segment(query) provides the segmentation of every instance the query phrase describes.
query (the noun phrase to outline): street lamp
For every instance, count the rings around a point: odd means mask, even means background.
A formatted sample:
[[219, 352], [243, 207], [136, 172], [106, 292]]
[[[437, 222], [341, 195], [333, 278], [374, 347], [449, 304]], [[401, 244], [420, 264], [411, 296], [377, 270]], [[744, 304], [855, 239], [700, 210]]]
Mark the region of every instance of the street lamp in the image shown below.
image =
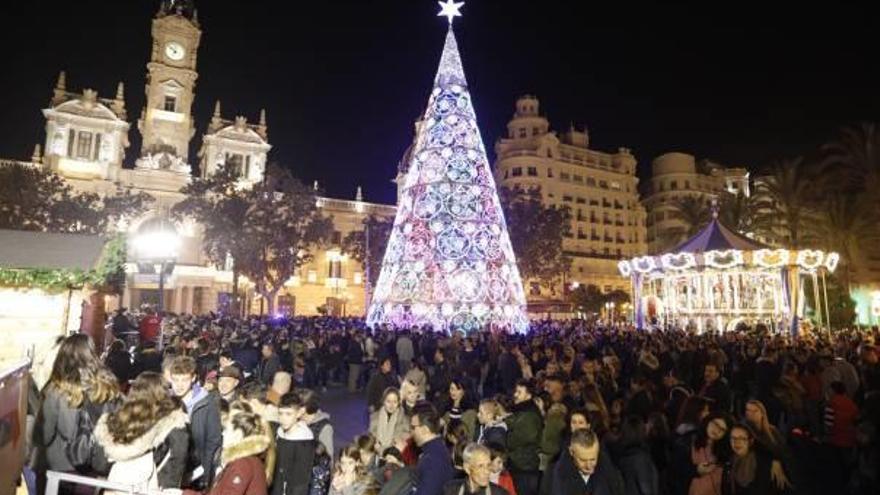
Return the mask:
[[178, 257], [180, 245], [180, 239], [176, 231], [171, 226], [167, 225], [164, 219], [160, 219], [157, 224], [151, 225], [139, 233], [135, 238], [133, 243], [138, 261], [144, 264], [151, 264], [159, 274], [158, 285], [159, 289], [157, 311], [160, 315], [164, 308], [164, 290], [165, 274], [168, 269], [172, 269]]

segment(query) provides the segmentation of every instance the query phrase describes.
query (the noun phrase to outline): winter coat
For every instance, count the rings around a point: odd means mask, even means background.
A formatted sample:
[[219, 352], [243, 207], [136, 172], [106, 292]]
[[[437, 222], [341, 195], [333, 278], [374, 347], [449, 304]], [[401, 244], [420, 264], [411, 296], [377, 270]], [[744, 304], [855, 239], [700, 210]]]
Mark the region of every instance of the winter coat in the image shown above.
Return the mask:
[[[222, 453], [221, 460], [223, 467], [211, 489], [203, 494], [205, 495], [268, 495], [265, 468], [259, 456], [270, 446], [270, 437], [263, 435], [254, 435], [245, 438], [231, 446], [224, 446]], [[198, 492], [190, 490], [185, 490], [184, 495], [203, 495]]]
[[75, 437], [78, 427], [78, 408], [71, 407], [65, 397], [51, 387], [46, 388], [37, 419], [34, 442], [38, 449], [38, 463], [34, 467], [39, 471], [41, 466], [54, 471], [70, 472], [75, 470], [66, 453], [68, 445]]
[[175, 410], [155, 422], [148, 430], [132, 441], [125, 443], [120, 443], [114, 440], [108, 429], [107, 422], [108, 416], [104, 415], [99, 420], [95, 429], [96, 438], [110, 461], [114, 463], [108, 476], [108, 480], [123, 483], [137, 485], [139, 490], [173, 488], [179, 488], [182, 482], [186, 465], [189, 434], [187, 429], [188, 415], [182, 410]]
[[409, 433], [410, 426], [409, 421], [402, 408], [398, 408], [390, 417], [384, 407], [370, 414], [369, 432], [376, 438], [377, 450], [380, 454], [385, 449], [394, 445], [395, 441], [399, 438]]
[[825, 420], [827, 432], [827, 443], [836, 447], [845, 448], [851, 448], [856, 446], [856, 420], [858, 419], [859, 411], [858, 407], [849, 397], [844, 394], [835, 394], [828, 402], [825, 409]]
[[554, 495], [624, 495], [624, 484], [620, 474], [605, 451], [600, 451], [597, 464], [587, 483], [585, 483], [573, 460], [570, 455], [562, 455], [554, 468], [553, 481], [551, 492]]
[[407, 336], [402, 336], [397, 339], [396, 346], [396, 353], [399, 361], [406, 362], [412, 361], [415, 355], [413, 344], [411, 339]]
[[503, 421], [499, 421], [488, 425], [480, 425], [475, 433], [475, 441], [483, 445], [496, 445], [507, 448], [507, 441], [508, 429], [507, 424]]
[[211, 486], [216, 467], [215, 459], [222, 446], [222, 427], [220, 419], [220, 410], [218, 396], [210, 393], [199, 387], [194, 387], [191, 407], [188, 407], [189, 411], [191, 437], [192, 443], [191, 453], [196, 465], [201, 465], [204, 469], [203, 477], [207, 486]]
[[335, 455], [333, 439], [334, 439], [334, 430], [330, 420], [330, 416], [325, 412], [320, 410], [316, 412], [315, 416], [308, 424], [309, 428], [313, 433], [314, 437], [323, 445], [327, 453], [331, 458]]
[[617, 458], [617, 465], [624, 480], [625, 495], [659, 495], [659, 473], [652, 460], [648, 449], [641, 446], [635, 446], [623, 450]]
[[507, 439], [508, 457], [511, 472], [538, 472], [540, 465], [539, 454], [543, 423], [539, 409], [532, 399], [512, 406], [512, 415], [507, 418], [508, 432]]
[[263, 358], [260, 362], [257, 377], [261, 383], [267, 386], [271, 385], [273, 381], [275, 373], [281, 370], [280, 358], [274, 353], [268, 358]]
[[120, 383], [125, 383], [133, 378], [132, 372], [133, 366], [131, 359], [131, 355], [125, 350], [110, 352], [105, 359], [105, 364], [114, 374]]
[[418, 483], [415, 495], [440, 495], [446, 483], [454, 478], [454, 471], [449, 453], [441, 438], [437, 437], [421, 446], [422, 453], [418, 461], [417, 468]]
[[754, 452], [757, 464], [754, 478], [750, 484], [744, 487], [738, 485], [735, 481], [733, 474], [733, 462], [726, 463], [722, 477], [722, 493], [725, 495], [772, 495], [778, 493], [771, 479], [771, 469], [773, 458], [767, 453], [758, 447]]
[[506, 490], [500, 486], [494, 483], [490, 483], [488, 487], [482, 488], [475, 492], [470, 491], [467, 483], [467, 479], [456, 479], [446, 483], [443, 490], [443, 495], [508, 495]]
[[307, 495], [314, 461], [316, 443], [312, 431], [304, 423], [298, 423], [288, 432], [279, 429], [276, 441], [276, 453], [275, 468], [272, 485], [272, 495]]

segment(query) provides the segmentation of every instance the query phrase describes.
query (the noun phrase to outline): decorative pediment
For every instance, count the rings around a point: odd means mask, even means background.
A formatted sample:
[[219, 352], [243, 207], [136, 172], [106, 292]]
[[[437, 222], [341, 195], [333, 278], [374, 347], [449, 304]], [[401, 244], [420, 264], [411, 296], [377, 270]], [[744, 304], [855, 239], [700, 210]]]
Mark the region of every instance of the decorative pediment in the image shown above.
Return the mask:
[[55, 106], [54, 110], [59, 113], [74, 115], [82, 117], [87, 117], [105, 120], [121, 121], [113, 111], [95, 97], [85, 93], [80, 99], [72, 99]]

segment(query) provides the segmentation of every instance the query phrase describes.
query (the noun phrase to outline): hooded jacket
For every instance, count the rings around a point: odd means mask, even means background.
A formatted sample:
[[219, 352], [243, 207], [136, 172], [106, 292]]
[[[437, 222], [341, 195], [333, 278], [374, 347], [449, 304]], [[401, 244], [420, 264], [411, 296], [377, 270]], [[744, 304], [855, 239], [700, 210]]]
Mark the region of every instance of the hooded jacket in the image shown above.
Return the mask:
[[324, 446], [326, 451], [331, 457], [335, 454], [333, 441], [334, 433], [333, 427], [330, 421], [330, 416], [325, 412], [319, 409], [312, 420], [308, 422], [309, 429], [313, 432], [314, 437]]
[[189, 435], [187, 429], [188, 418], [184, 410], [175, 410], [158, 420], [145, 432], [130, 442], [120, 443], [114, 440], [108, 429], [107, 422], [108, 415], [102, 415], [95, 428], [95, 436], [108, 458], [113, 463], [107, 480], [139, 485], [145, 489], [180, 488], [186, 464]]
[[187, 403], [191, 427], [192, 453], [197, 465], [201, 465], [204, 470], [203, 478], [207, 486], [211, 486], [216, 467], [215, 458], [222, 445], [222, 427], [220, 419], [220, 410], [217, 396], [194, 384], [192, 396]]
[[308, 491], [312, 468], [314, 461], [316, 443], [312, 431], [303, 423], [296, 423], [291, 430], [286, 432], [279, 428], [276, 440], [276, 453], [275, 468], [272, 485], [272, 495], [306, 495]]
[[[252, 495], [266, 495], [268, 491], [264, 466], [259, 456], [270, 446], [270, 438], [265, 435], [252, 435], [241, 440], [232, 445], [224, 446], [221, 457], [222, 470], [217, 476], [216, 481], [211, 488], [205, 495], [224, 495], [229, 494]], [[187, 495], [200, 495], [200, 492], [189, 490], [182, 492]]]

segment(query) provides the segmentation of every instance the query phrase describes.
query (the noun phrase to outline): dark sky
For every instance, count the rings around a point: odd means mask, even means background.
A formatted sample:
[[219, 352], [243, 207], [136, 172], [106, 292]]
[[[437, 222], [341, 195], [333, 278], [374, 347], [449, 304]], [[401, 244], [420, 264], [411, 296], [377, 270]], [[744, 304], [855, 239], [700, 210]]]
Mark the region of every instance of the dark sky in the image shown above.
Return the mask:
[[[644, 182], [652, 158], [662, 152], [678, 149], [730, 164], [759, 168], [776, 159], [808, 152], [835, 135], [836, 128], [862, 120], [877, 120], [880, 113], [876, 16], [867, 10], [824, 1], [811, 8], [805, 1], [770, 11], [773, 3], [712, 2], [650, 6], [625, 2], [573, 1], [469, 0], [456, 30], [480, 125], [489, 153], [512, 113], [517, 95], [535, 93], [555, 129], [567, 128], [569, 121], [589, 126], [593, 147], [607, 151], [629, 146], [638, 157]], [[273, 159], [288, 166], [307, 183], [318, 178], [331, 196], [351, 197], [360, 183], [368, 200], [393, 202], [395, 164], [412, 138], [412, 122], [424, 109], [441, 50], [446, 23], [431, 0], [338, 1], [196, 0], [204, 33], [199, 54], [195, 112], [198, 127], [192, 148], [194, 154], [217, 98], [221, 98], [226, 118], [237, 112], [255, 120], [261, 107], [267, 108]], [[6, 57], [0, 77], [0, 157], [28, 158], [35, 142], [44, 141], [41, 110], [48, 102], [59, 69], [68, 70], [68, 89], [95, 88], [103, 96], [113, 96], [117, 81], [124, 80], [132, 128], [128, 162], [132, 162], [139, 142], [134, 123], [144, 102], [143, 86], [150, 41], [150, 22], [159, 0], [5, 2], [0, 38]]]

